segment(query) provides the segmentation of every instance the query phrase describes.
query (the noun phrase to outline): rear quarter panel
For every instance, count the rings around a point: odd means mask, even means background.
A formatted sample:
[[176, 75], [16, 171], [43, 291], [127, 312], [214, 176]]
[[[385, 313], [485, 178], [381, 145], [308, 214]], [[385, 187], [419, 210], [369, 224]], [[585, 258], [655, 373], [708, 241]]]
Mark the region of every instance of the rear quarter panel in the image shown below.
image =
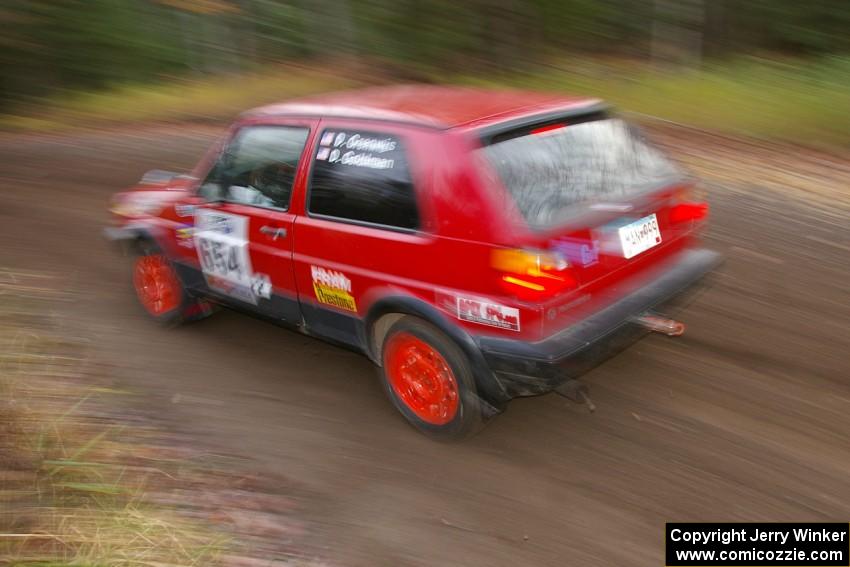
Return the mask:
[[[470, 165], [470, 145], [466, 138], [446, 131], [372, 122], [337, 120], [323, 120], [319, 127], [319, 133], [326, 128], [357, 130], [386, 133], [400, 138], [407, 151], [421, 219], [420, 230], [403, 230], [311, 215], [309, 211], [309, 181], [307, 186], [303, 212], [296, 220], [294, 230], [294, 266], [296, 283], [305, 318], [313, 320], [314, 332], [345, 342], [354, 332], [355, 322], [366, 319], [375, 303], [388, 296], [406, 296], [435, 306], [446, 320], [474, 334], [484, 333], [516, 337], [527, 330], [520, 324], [513, 329], [459, 319], [458, 298], [471, 299], [490, 304], [499, 304], [499, 291], [490, 269], [490, 236], [499, 226], [488, 202], [482, 198]], [[338, 301], [326, 284], [347, 285], [351, 301], [344, 297]], [[314, 152], [310, 157], [311, 169], [316, 157]]]

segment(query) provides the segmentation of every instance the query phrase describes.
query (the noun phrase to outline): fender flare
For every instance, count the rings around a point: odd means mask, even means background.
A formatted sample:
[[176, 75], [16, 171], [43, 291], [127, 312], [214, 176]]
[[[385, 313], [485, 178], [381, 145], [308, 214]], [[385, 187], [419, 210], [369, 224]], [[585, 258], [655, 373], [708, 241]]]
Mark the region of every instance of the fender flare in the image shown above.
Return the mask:
[[106, 239], [119, 245], [125, 253], [132, 251], [132, 247], [138, 242], [142, 240], [149, 240], [153, 242], [162, 250], [167, 254], [170, 252], [165, 245], [163, 235], [157, 233], [163, 232], [147, 224], [137, 223], [133, 223], [118, 227], [108, 227], [104, 229], [103, 234]]
[[383, 297], [372, 304], [364, 320], [362, 340], [367, 354], [380, 367], [380, 359], [374, 339], [374, 325], [384, 315], [395, 313], [418, 317], [435, 326], [455, 343], [469, 359], [479, 396], [486, 402], [493, 414], [501, 412], [505, 403], [512, 399], [487, 364], [476, 342], [464, 329], [453, 323], [440, 311], [425, 301], [409, 295], [396, 294]]
[[108, 227], [103, 230], [103, 234], [106, 239], [120, 247], [122, 253], [126, 256], [136, 253], [141, 242], [149, 241], [155, 244], [171, 262], [175, 268], [178, 279], [189, 292], [194, 295], [193, 287], [184, 270], [179, 269], [182, 264], [174, 261], [174, 250], [169, 244], [162, 228], [139, 222], [117, 227]]

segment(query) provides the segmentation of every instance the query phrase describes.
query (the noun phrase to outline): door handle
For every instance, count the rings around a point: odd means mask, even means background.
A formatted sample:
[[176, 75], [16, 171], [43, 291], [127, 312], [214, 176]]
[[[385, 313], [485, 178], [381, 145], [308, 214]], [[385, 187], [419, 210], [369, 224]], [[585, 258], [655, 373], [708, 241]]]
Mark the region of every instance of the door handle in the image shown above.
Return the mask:
[[276, 240], [279, 238], [285, 238], [287, 234], [287, 229], [283, 227], [276, 227], [268, 225], [265, 225], [260, 228], [260, 232], [268, 236], [272, 236], [272, 240]]

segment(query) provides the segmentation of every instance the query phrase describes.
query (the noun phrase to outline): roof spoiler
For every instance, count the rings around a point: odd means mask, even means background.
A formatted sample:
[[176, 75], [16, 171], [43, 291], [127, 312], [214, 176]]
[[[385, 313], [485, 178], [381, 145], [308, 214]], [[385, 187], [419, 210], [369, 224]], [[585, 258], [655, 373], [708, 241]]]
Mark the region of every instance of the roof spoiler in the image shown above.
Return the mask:
[[590, 104], [566, 108], [525, 116], [491, 125], [483, 128], [478, 131], [481, 140], [484, 145], [490, 145], [494, 143], [522, 135], [532, 129], [542, 127], [566, 120], [573, 124], [600, 119], [608, 117], [611, 107], [606, 103], [599, 100]]

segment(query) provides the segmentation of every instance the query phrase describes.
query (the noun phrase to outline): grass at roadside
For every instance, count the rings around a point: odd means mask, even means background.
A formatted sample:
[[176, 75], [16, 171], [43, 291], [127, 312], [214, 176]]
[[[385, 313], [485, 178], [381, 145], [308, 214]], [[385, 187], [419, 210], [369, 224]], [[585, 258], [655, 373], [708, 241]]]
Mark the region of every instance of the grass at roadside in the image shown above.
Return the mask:
[[495, 79], [462, 77], [457, 80], [466, 84], [503, 85], [541, 90], [582, 93], [600, 97], [627, 111], [644, 114], [709, 130], [792, 142], [810, 146], [850, 146], [850, 58], [831, 58], [814, 61], [788, 61], [742, 60], [720, 64], [706, 64], [701, 70], [661, 71], [642, 65], [613, 62], [563, 62], [555, 66]]
[[36, 273], [0, 269], [0, 564], [21, 567], [144, 567], [280, 565], [315, 567], [325, 564], [305, 555], [300, 536], [305, 530], [297, 517], [293, 489], [284, 479], [256, 476], [243, 469], [244, 460], [217, 454], [196, 438], [165, 429], [150, 401], [117, 389], [110, 383], [110, 370], [88, 356], [85, 340], [59, 335], [53, 311], [75, 298], [63, 292], [58, 280]]
[[0, 129], [16, 131], [54, 131], [83, 126], [103, 126], [135, 123], [181, 121], [227, 121], [249, 108], [294, 97], [332, 90], [350, 88], [362, 83], [346, 76], [300, 68], [278, 67], [268, 69], [261, 73], [214, 77], [197, 80], [188, 79], [153, 85], [123, 85], [104, 91], [71, 93], [43, 101], [38, 106], [22, 109], [14, 114], [0, 115]]
[[[716, 131], [792, 142], [815, 147], [850, 147], [850, 58], [831, 57], [812, 61], [747, 59], [723, 63], [708, 63], [698, 70], [659, 70], [642, 63], [575, 59], [496, 76], [431, 74], [432, 81], [487, 86], [504, 86], [600, 96], [625, 110]], [[101, 92], [71, 94], [43, 102], [38, 108], [22, 109], [14, 115], [0, 115], [0, 129], [24, 131], [49, 131], [84, 125], [104, 125], [146, 122], [207, 120], [226, 121], [252, 106], [318, 92], [347, 88], [389, 80], [361, 65], [342, 69], [298, 67], [276, 67], [248, 75], [211, 78], [197, 81], [180, 81], [156, 85], [128, 85]]]
[[113, 417], [104, 408], [115, 408], [119, 394], [89, 379], [99, 371], [85, 355], [85, 344], [52, 334], [45, 307], [68, 298], [54, 292], [54, 282], [38, 274], [4, 271], [0, 271], [0, 377], [0, 511], [0, 563], [19, 566], [106, 565], [209, 565], [224, 548], [225, 537], [166, 508], [149, 504], [150, 491], [163, 488], [162, 477], [173, 483], [174, 477], [156, 466], [146, 466], [133, 456], [151, 450], [145, 439], [150, 432], [145, 426], [121, 424], [119, 409]]

